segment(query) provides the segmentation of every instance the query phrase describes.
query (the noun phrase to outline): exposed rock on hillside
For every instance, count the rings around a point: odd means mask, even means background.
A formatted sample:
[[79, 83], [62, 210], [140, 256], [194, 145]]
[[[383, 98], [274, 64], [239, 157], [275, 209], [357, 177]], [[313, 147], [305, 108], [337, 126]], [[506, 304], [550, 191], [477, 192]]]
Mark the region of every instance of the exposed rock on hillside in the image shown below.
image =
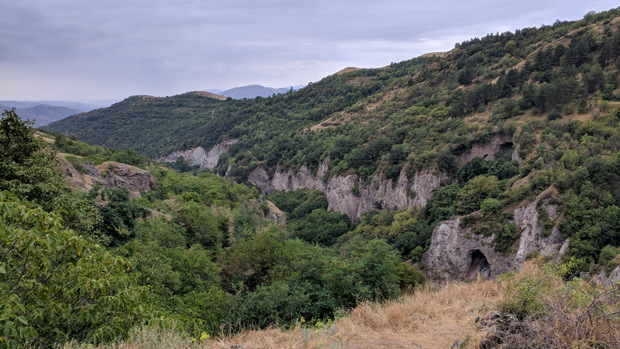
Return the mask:
[[334, 176], [324, 183], [323, 179], [327, 173], [330, 161], [328, 157], [321, 165], [315, 175], [305, 166], [303, 166], [296, 172], [290, 169], [285, 171], [280, 168], [276, 169], [272, 179], [264, 168], [258, 167], [249, 175], [248, 181], [267, 194], [274, 190], [289, 191], [299, 189], [316, 189], [325, 193], [330, 209], [345, 213], [351, 219], [359, 218], [362, 213], [375, 209], [399, 209], [404, 210], [412, 206], [423, 207], [432, 195], [433, 191], [440, 186], [441, 181], [449, 179], [447, 175], [427, 170], [417, 172], [411, 181], [402, 170], [395, 186], [391, 179], [386, 179], [382, 173], [374, 176], [369, 184], [365, 184], [356, 175]]
[[[94, 181], [93, 177], [86, 174], [81, 173], [68, 161], [62, 156], [58, 156], [60, 169], [64, 175], [66, 180], [70, 185], [72, 189], [86, 190], [86, 191], [91, 189]], [[101, 175], [99, 172], [99, 178]]]
[[[519, 207], [514, 212], [515, 221], [521, 232], [517, 253], [505, 255], [495, 251], [493, 243], [494, 235], [486, 237], [482, 235], [474, 235], [471, 228], [460, 226], [461, 217], [455, 218], [442, 223], [433, 231], [431, 244], [422, 261], [428, 268], [428, 273], [439, 278], [467, 278], [478, 273], [488, 277], [493, 277], [511, 270], [522, 265], [528, 255], [537, 251], [546, 256], [557, 251], [560, 257], [568, 248], [568, 240], [563, 240], [557, 226], [553, 227], [551, 234], [547, 237], [543, 237], [543, 230], [536, 207], [539, 199]], [[557, 207], [550, 205], [544, 205], [551, 220], [557, 218]]]
[[73, 189], [86, 190], [90, 190], [94, 184], [100, 184], [111, 188], [123, 186], [127, 188], [130, 192], [130, 197], [136, 197], [140, 196], [140, 192], [146, 192], [153, 188], [157, 188], [157, 181], [149, 172], [130, 165], [114, 162], [105, 162], [96, 167], [91, 164], [84, 164], [80, 172], [68, 161], [63, 157], [59, 155], [60, 168]]
[[130, 165], [114, 162], [105, 162], [95, 168], [98, 170], [104, 175], [103, 184], [109, 188], [124, 186], [130, 191], [130, 197], [136, 197], [140, 196], [140, 191], [145, 192], [157, 187], [157, 181], [149, 172]]
[[513, 160], [520, 161], [517, 151], [512, 140], [503, 136], [497, 135], [492, 138], [490, 142], [482, 145], [478, 144], [473, 145], [470, 152], [459, 157], [459, 162], [461, 166], [465, 164], [469, 161], [477, 157], [479, 157], [487, 161], [495, 160], [495, 154], [498, 152], [504, 156], [509, 156]]
[[592, 278], [594, 282], [604, 285], [609, 286], [616, 285], [614, 284], [620, 283], [620, 266], [618, 266], [611, 272], [610, 272], [608, 276], [604, 270], [599, 273]]
[[268, 200], [262, 200], [262, 198], [260, 202], [263, 206], [263, 213], [264, 217], [272, 221], [276, 224], [282, 228], [286, 228], [286, 214], [282, 211], [272, 202]]
[[231, 139], [217, 144], [207, 151], [200, 146], [195, 148], [183, 151], [175, 151], [164, 157], [161, 160], [168, 163], [174, 163], [180, 157], [187, 161], [192, 165], [200, 165], [200, 170], [208, 169], [213, 170], [216, 166], [219, 160], [220, 156], [228, 151], [230, 147], [238, 141], [237, 139]]
[[[518, 250], [514, 258], [517, 264], [521, 265], [529, 254], [539, 250], [542, 255], [549, 255], [554, 252], [559, 252], [563, 249], [566, 250], [569, 242], [563, 239], [557, 224], [553, 227], [551, 233], [546, 237], [543, 236], [543, 228], [537, 210], [537, 205], [539, 200], [537, 200], [527, 205], [521, 206], [514, 211], [514, 218], [519, 229], [522, 229]], [[550, 220], [556, 220], [558, 217], [558, 206], [545, 203], [543, 205]]]

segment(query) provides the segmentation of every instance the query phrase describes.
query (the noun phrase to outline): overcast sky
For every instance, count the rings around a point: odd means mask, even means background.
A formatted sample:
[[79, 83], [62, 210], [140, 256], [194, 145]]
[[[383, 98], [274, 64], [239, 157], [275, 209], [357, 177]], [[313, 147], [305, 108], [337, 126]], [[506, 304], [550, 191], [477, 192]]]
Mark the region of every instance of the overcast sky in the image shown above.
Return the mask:
[[165, 96], [196, 90], [223, 89], [252, 84], [276, 87], [299, 85], [318, 80], [345, 67], [380, 67], [431, 52], [451, 50], [456, 42], [493, 33], [552, 24], [557, 20], [579, 20], [589, 11], [603, 11], [620, 6], [618, 0], [476, 0], [472, 1], [452, 0], [201, 0], [0, 0], [0, 100], [60, 100], [79, 101], [119, 99], [138, 94]]

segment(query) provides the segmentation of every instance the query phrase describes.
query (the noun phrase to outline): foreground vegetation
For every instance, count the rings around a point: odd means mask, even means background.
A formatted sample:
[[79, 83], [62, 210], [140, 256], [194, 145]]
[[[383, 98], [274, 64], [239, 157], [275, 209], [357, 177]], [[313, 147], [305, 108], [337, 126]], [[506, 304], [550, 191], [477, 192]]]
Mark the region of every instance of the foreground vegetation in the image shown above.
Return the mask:
[[[246, 331], [234, 335], [215, 338], [192, 338], [173, 328], [147, 327], [136, 329], [126, 341], [100, 348], [216, 348], [240, 345], [247, 349], [274, 348], [402, 348], [416, 346], [425, 348], [450, 348], [455, 343], [461, 343], [459, 348], [520, 348], [525, 343], [534, 348], [571, 348], [614, 348], [620, 346], [620, 291], [617, 287], [603, 287], [578, 279], [568, 282], [564, 280], [562, 268], [539, 259], [527, 263], [520, 272], [503, 276], [497, 280], [479, 280], [468, 283], [450, 283], [442, 286], [428, 285], [406, 295], [401, 299], [382, 304], [364, 303], [334, 321], [322, 322], [310, 322], [299, 319], [291, 329], [274, 328]], [[66, 344], [65, 348], [79, 348], [74, 344]]]

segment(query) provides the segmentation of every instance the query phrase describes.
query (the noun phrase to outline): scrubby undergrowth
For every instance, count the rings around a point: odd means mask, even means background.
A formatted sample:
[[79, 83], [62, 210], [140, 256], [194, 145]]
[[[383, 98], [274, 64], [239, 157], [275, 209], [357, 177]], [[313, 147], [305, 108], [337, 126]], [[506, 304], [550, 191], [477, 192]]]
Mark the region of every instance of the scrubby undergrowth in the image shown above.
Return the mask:
[[[370, 303], [361, 304], [333, 322], [309, 324], [301, 318], [292, 329], [275, 328], [247, 331], [233, 335], [214, 338], [190, 338], [173, 329], [145, 328], [134, 331], [127, 341], [97, 348], [243, 348], [247, 349], [280, 348], [449, 348], [459, 340], [461, 348], [522, 348], [525, 342], [532, 348], [617, 348], [620, 343], [620, 285], [604, 287], [577, 278], [566, 282], [562, 275], [567, 269], [561, 265], [548, 264], [539, 260], [528, 262], [519, 273], [508, 274], [496, 280], [479, 280], [468, 283], [449, 283], [445, 285], [428, 285], [399, 299], [382, 304]], [[83, 348], [75, 344], [66, 344], [65, 349]]]

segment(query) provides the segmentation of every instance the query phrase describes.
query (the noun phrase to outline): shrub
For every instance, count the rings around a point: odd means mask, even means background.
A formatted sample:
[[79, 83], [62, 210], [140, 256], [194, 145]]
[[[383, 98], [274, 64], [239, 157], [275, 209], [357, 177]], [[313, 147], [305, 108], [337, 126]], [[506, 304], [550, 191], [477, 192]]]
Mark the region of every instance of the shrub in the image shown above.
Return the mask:
[[500, 201], [496, 199], [492, 198], [487, 198], [482, 202], [481, 207], [481, 211], [483, 215], [488, 216], [492, 216], [496, 215], [501, 212], [502, 205]]
[[62, 229], [59, 215], [49, 214], [31, 204], [22, 202], [10, 194], [0, 191], [0, 245], [5, 249], [0, 257], [0, 326], [3, 330], [1, 346], [13, 347], [22, 346], [48, 346], [74, 339], [91, 342], [97, 342], [126, 336], [131, 327], [149, 318], [160, 315], [148, 304], [151, 300], [145, 289], [138, 287], [134, 276], [128, 273], [132, 267], [127, 261], [82, 238], [72, 231]]
[[551, 121], [555, 120], [563, 118], [562, 117], [561, 113], [556, 110], [552, 110], [547, 116], [547, 120]]
[[607, 266], [611, 268], [615, 267], [614, 258], [620, 253], [619, 249], [615, 247], [610, 245], [606, 245], [601, 251], [599, 255], [599, 259], [598, 261], [600, 265]]
[[412, 289], [419, 286], [424, 285], [427, 279], [425, 275], [410, 265], [406, 262], [400, 262], [397, 267], [397, 275], [399, 276], [401, 289]]

